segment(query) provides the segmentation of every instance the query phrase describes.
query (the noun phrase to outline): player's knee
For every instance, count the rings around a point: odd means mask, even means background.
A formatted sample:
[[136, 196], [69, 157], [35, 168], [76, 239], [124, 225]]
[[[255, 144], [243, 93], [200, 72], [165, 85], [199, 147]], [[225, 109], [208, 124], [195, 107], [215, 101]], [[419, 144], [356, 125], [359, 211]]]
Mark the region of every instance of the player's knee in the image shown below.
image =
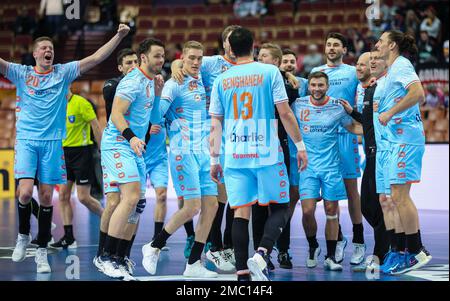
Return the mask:
[[45, 206], [47, 206], [51, 205], [52, 201], [52, 191], [44, 191], [40, 193], [40, 203]]
[[105, 210], [112, 211], [116, 210], [115, 209], [118, 205], [120, 201], [119, 195], [115, 193], [108, 193], [106, 196], [106, 205]]
[[314, 218], [315, 212], [315, 208], [313, 206], [309, 207], [308, 206], [304, 206], [303, 208], [302, 206], [302, 210], [303, 216], [304, 218], [309, 219]]
[[158, 193], [157, 196], [156, 200], [158, 204], [163, 205], [161, 204], [166, 204], [167, 197], [167, 193], [166, 191], [162, 191]]
[[327, 203], [329, 204], [325, 204], [325, 212], [327, 216], [331, 216], [338, 215], [338, 206], [332, 203]]
[[182, 210], [184, 210], [189, 218], [192, 218], [199, 214], [201, 209], [201, 204], [193, 204], [189, 206], [184, 206]]

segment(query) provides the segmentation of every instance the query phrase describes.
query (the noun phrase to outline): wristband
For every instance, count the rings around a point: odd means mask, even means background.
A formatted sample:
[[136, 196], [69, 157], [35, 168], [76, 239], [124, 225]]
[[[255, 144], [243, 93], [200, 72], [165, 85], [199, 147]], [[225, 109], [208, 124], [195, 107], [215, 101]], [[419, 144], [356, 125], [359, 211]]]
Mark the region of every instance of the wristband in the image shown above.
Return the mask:
[[301, 141], [300, 141], [296, 143], [295, 144], [296, 148], [297, 146], [297, 151], [306, 151], [306, 148], [304, 143], [302, 139]]
[[215, 157], [214, 156], [210, 156], [210, 164], [212, 165], [216, 165], [220, 164], [220, 158], [219, 156]]
[[128, 142], [130, 142], [130, 141], [133, 137], [137, 137], [136, 136], [133, 131], [129, 128], [125, 128], [127, 129], [123, 130], [122, 135], [125, 139], [127, 139]]

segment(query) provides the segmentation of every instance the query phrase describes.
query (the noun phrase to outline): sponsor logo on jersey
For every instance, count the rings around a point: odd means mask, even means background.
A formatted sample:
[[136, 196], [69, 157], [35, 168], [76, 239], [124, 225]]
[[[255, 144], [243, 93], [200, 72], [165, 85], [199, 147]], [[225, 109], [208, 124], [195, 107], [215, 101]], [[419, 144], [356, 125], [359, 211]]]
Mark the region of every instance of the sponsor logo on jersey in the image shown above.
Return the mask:
[[230, 142], [260, 142], [264, 141], [265, 138], [264, 135], [260, 134], [259, 135], [255, 132], [253, 132], [248, 135], [237, 135], [236, 133], [232, 133], [230, 136]]
[[189, 90], [192, 91], [197, 89], [198, 87], [198, 83], [195, 79], [194, 81], [190, 81], [189, 84]]

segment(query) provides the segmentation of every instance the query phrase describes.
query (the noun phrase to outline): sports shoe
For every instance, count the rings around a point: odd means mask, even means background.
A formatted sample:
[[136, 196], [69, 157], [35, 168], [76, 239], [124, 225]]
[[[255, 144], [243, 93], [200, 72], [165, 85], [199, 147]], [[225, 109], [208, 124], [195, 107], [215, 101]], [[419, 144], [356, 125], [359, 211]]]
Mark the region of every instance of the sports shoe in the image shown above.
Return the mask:
[[187, 260], [190, 256], [191, 251], [194, 243], [195, 241], [195, 236], [191, 236], [187, 237], [185, 246], [184, 251], [184, 255]]
[[288, 252], [280, 252], [277, 257], [278, 261], [279, 265], [280, 263], [280, 268], [287, 269], [292, 269], [293, 267], [293, 263], [292, 265], [291, 258], [292, 258]]
[[102, 261], [100, 256], [95, 256], [93, 259], [93, 263], [98, 270], [99, 271], [103, 273], [104, 268], [103, 263], [103, 261]]
[[212, 242], [207, 242], [204, 246], [204, 250], [203, 250], [205, 254], [210, 250], [212, 246]]
[[341, 263], [344, 259], [345, 255], [345, 252], [344, 252], [347, 245], [347, 241], [346, 237], [343, 236], [343, 237], [342, 241], [337, 241], [336, 249], [335, 254], [335, 259], [337, 263]]
[[362, 263], [363, 263], [365, 256], [366, 249], [366, 245], [364, 244], [353, 243], [353, 253], [350, 262], [351, 265], [358, 265]]
[[400, 255], [400, 253], [398, 252], [390, 251], [385, 255], [384, 262], [380, 267], [380, 271], [385, 274], [389, 274], [392, 269], [398, 264], [398, 258]]
[[191, 264], [186, 263], [186, 267], [184, 273], [183, 271], [183, 275], [184, 277], [203, 278], [217, 278], [218, 274], [205, 268], [202, 264], [200, 260], [197, 260], [195, 263]]
[[129, 273], [129, 268], [128, 263], [124, 260], [126, 259], [122, 259], [117, 262], [119, 270], [121, 273], [123, 277], [122, 280], [125, 281], [136, 281], [137, 279], [132, 276], [133, 275]]
[[268, 271], [266, 259], [259, 253], [255, 253], [253, 257], [249, 258], [247, 261], [247, 265], [250, 271], [252, 280], [255, 281], [269, 281], [268, 275]]
[[314, 268], [317, 266], [318, 262], [318, 256], [319, 256], [321, 252], [321, 248], [319, 247], [315, 248], [309, 248], [309, 255], [306, 261], [306, 266], [309, 268]]
[[325, 270], [334, 271], [342, 271], [343, 268], [342, 265], [339, 264], [336, 259], [331, 256], [326, 258], [324, 262], [324, 268]]
[[103, 262], [103, 269], [102, 273], [111, 278], [116, 279], [123, 279], [124, 277], [123, 273], [119, 268], [117, 261], [113, 258], [109, 256], [101, 256], [100, 260]]
[[59, 250], [66, 249], [76, 249], [77, 247], [77, 243], [75, 239], [74, 238], [70, 239], [65, 236], [63, 236], [58, 242], [51, 244], [48, 245], [51, 247]]
[[[40, 247], [39, 246], [38, 241], [36, 236], [29, 244], [29, 247], [36, 248]], [[47, 248], [50, 245], [55, 243], [53, 236], [51, 236], [49, 242], [48, 240]]]
[[393, 275], [397, 275], [402, 274], [408, 272], [412, 270], [418, 269], [422, 267], [428, 263], [431, 259], [432, 258], [429, 252], [423, 247], [420, 252], [416, 254], [410, 253], [406, 253], [403, 261], [400, 261], [400, 262], [396, 267], [391, 270], [390, 274]]
[[26, 251], [27, 247], [32, 239], [31, 234], [25, 235], [27, 234], [21, 234], [19, 233], [16, 241], [16, 245], [13, 252], [12, 257], [12, 261], [16, 262], [20, 262], [24, 260], [26, 257]]
[[143, 255], [142, 264], [145, 270], [153, 276], [156, 272], [157, 265], [159, 257], [161, 250], [157, 248], [152, 247], [151, 244], [153, 242], [149, 242], [151, 243], [146, 244], [142, 247], [142, 251]]
[[272, 261], [271, 260], [271, 255], [269, 254], [270, 255], [266, 255], [265, 259], [267, 263], [267, 267], [269, 271], [271, 271], [275, 270], [275, 267]]
[[37, 273], [50, 273], [51, 271], [50, 264], [49, 266], [47, 255], [47, 249], [45, 248], [37, 248], [35, 258], [35, 262], [37, 265]]
[[125, 257], [124, 260], [125, 266], [126, 264], [127, 270], [129, 275], [133, 275], [134, 273], [134, 271], [136, 264], [134, 261], [127, 257]]
[[212, 252], [210, 249], [206, 254], [206, 258], [213, 263], [216, 267], [218, 269], [222, 271], [231, 272], [229, 271], [234, 271], [235, 269], [234, 265], [231, 264], [223, 254], [222, 251], [220, 251]]
[[234, 267], [236, 263], [234, 251], [232, 248], [228, 248], [223, 250], [223, 255]]

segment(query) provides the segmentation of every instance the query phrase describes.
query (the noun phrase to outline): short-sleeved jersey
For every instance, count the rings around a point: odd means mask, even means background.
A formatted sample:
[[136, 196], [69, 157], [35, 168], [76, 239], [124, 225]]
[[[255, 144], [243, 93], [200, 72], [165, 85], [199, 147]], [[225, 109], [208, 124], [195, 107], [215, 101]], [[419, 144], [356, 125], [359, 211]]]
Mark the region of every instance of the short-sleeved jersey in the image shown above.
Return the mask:
[[[379, 113], [386, 112], [403, 99], [407, 95], [409, 86], [415, 83], [421, 83], [411, 62], [403, 56], [399, 56], [388, 69], [385, 81], [384, 94], [380, 101]], [[425, 144], [425, 136], [423, 126], [421, 119], [419, 103], [393, 116], [386, 127], [386, 135], [389, 142], [402, 144], [421, 145]]]
[[42, 140], [59, 140], [65, 138], [66, 110], [68, 89], [70, 85], [80, 74], [79, 60], [65, 64], [55, 64], [48, 72], [42, 73], [38, 72], [35, 67], [9, 63], [5, 74], [8, 79], [15, 84], [17, 89], [16, 116], [17, 139]]
[[299, 94], [299, 97], [303, 97], [307, 95], [308, 95], [308, 79], [300, 77], [297, 77], [298, 81], [299, 79], [300, 86], [298, 90]]
[[150, 137], [149, 142], [148, 140], [146, 150], [145, 157], [147, 158], [151, 158], [151, 162], [157, 162], [167, 158], [167, 154], [166, 141], [167, 136], [165, 124], [165, 121], [160, 122], [161, 128], [160, 133], [156, 134], [151, 134]]
[[[159, 110], [159, 98], [154, 95], [154, 80], [146, 75], [140, 68], [135, 68], [122, 79], [117, 87], [115, 96], [131, 103], [124, 117], [129, 127], [140, 140], [144, 141], [149, 124], [151, 118], [158, 122], [160, 121]], [[121, 134], [110, 118], [102, 136], [102, 149], [115, 149], [124, 148], [129, 149], [129, 143]]]
[[[387, 139], [386, 132], [386, 127], [380, 124], [378, 119], [379, 113], [379, 108], [377, 112], [373, 111], [373, 122], [374, 126], [375, 138], [377, 149], [377, 151], [384, 151], [390, 149], [389, 143]], [[377, 79], [377, 85], [374, 93], [373, 100], [374, 105], [377, 104], [379, 105], [382, 97], [385, 92], [386, 73]]]
[[178, 84], [174, 79], [169, 79], [165, 84], [161, 98], [161, 112], [163, 117], [165, 114], [167, 128], [170, 141], [171, 151], [186, 151], [201, 152], [208, 153], [208, 127], [206, 123], [206, 119], [207, 111], [205, 110], [206, 104], [206, 94], [200, 74], [198, 77], [186, 76], [182, 85]]
[[226, 59], [224, 56], [218, 55], [208, 56], [203, 57], [202, 64], [200, 70], [207, 97], [207, 101], [209, 104], [209, 100], [214, 82], [217, 77], [221, 74], [226, 71], [230, 68], [235, 65], [235, 63]]
[[66, 133], [67, 131], [66, 139], [63, 140], [63, 147], [72, 147], [85, 146], [93, 144], [91, 137], [91, 131], [90, 122], [97, 118], [94, 109], [92, 105], [89, 101], [82, 97], [74, 94], [71, 97], [68, 102], [67, 108], [66, 127]]
[[[327, 94], [329, 96], [338, 99], [344, 99], [348, 101], [353, 108], [355, 106], [355, 102], [356, 90], [359, 82], [357, 78], [356, 68], [347, 64], [341, 64], [338, 66], [332, 66], [324, 65], [317, 67], [313, 68], [311, 72], [321, 71], [327, 74], [329, 78], [329, 88]], [[344, 129], [340, 127], [339, 132], [342, 133], [349, 133]]]
[[318, 106], [311, 103], [310, 95], [296, 100], [292, 107], [298, 122], [308, 154], [309, 167], [316, 171], [326, 171], [332, 169], [339, 168], [340, 161], [338, 141], [338, 127], [343, 126], [350, 125], [352, 122], [350, 117], [337, 99], [328, 96], [324, 104]]
[[275, 109], [276, 104], [288, 101], [288, 98], [281, 73], [276, 66], [254, 62], [236, 65], [218, 77], [214, 83], [209, 114], [224, 117], [225, 149], [225, 167], [230, 168], [256, 168], [276, 164], [283, 160], [282, 151], [280, 154], [280, 145], [276, 128]]

